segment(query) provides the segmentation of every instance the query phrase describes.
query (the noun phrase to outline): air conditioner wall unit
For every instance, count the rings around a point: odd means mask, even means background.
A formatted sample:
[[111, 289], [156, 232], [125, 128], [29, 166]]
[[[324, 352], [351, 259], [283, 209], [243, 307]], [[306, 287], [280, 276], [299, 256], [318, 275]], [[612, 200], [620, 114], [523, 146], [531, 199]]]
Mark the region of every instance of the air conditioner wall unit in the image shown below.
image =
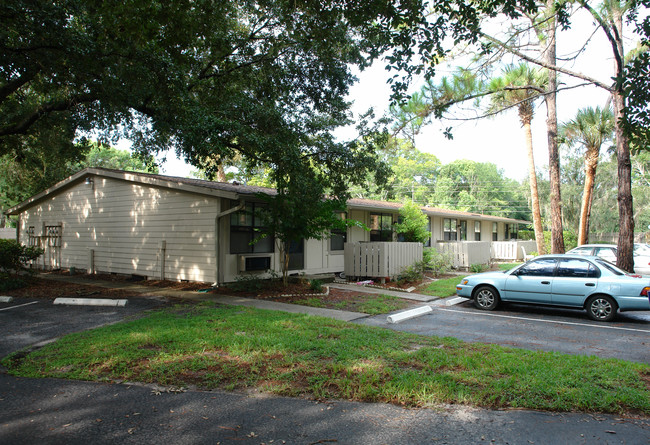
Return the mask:
[[265, 255], [261, 256], [257, 255], [252, 256], [246, 255], [238, 255], [238, 272], [265, 271], [271, 269], [271, 255]]

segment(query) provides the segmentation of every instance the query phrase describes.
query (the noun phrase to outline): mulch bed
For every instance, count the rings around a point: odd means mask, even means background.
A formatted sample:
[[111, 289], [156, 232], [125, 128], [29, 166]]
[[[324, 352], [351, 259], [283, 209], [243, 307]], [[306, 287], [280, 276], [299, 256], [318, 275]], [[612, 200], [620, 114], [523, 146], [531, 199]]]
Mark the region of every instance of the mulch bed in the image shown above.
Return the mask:
[[32, 278], [28, 280], [29, 286], [18, 289], [2, 291], [2, 295], [17, 297], [50, 299], [53, 300], [57, 298], [132, 298], [141, 296], [141, 294], [132, 291], [119, 289], [105, 288], [92, 285], [88, 285], [63, 282], [38, 278]]

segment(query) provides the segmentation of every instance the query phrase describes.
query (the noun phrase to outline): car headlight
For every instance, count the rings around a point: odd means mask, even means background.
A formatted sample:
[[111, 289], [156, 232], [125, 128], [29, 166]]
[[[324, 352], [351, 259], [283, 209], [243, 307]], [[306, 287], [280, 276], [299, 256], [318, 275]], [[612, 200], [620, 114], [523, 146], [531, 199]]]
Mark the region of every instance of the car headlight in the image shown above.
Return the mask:
[[461, 285], [467, 285], [469, 281], [468, 279], [464, 279], [461, 281]]

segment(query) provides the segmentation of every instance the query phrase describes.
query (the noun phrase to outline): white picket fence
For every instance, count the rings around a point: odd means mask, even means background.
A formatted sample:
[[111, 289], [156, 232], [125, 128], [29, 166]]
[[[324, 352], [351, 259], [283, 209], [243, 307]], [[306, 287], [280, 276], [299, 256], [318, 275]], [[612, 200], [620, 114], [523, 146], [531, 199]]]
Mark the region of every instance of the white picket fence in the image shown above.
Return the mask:
[[345, 260], [344, 265], [344, 272], [347, 277], [368, 278], [375, 278], [382, 279], [386, 278], [395, 279], [406, 268], [423, 259], [423, 243], [405, 242], [364, 242], [362, 243], [346, 243], [344, 247]]

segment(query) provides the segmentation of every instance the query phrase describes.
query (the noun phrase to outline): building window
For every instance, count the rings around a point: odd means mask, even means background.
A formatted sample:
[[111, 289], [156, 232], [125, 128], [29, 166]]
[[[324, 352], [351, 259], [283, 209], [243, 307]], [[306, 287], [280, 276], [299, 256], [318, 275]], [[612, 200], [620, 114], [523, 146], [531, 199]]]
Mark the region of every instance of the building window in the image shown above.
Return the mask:
[[475, 221], [474, 226], [474, 240], [476, 241], [480, 241], [481, 239], [481, 222], [479, 221]]
[[445, 218], [444, 221], [444, 235], [443, 239], [446, 241], [457, 240], [457, 220], [453, 219]]
[[516, 224], [510, 224], [506, 225], [508, 226], [509, 235], [506, 239], [510, 238], [511, 239], [517, 239], [518, 235], [517, 226]]
[[33, 247], [37, 246], [37, 239], [35, 235], [35, 227], [33, 226], [29, 226], [26, 233], [27, 234], [28, 244], [29, 247]]
[[370, 215], [370, 241], [392, 241], [393, 235], [393, 218], [391, 214], [374, 214], [374, 213]]
[[492, 228], [492, 239], [493, 241], [497, 241], [498, 239], [498, 223], [494, 222], [493, 221]]
[[462, 241], [466, 241], [467, 239], [467, 221], [463, 221], [461, 220], [459, 225], [460, 239]]
[[[330, 251], [344, 251], [344, 245], [347, 241], [347, 229], [337, 229], [331, 229], [330, 240]], [[340, 220], [344, 220], [348, 217], [345, 212], [341, 212], [334, 215]]]
[[259, 212], [264, 211], [264, 205], [257, 203], [247, 203], [245, 209], [230, 215], [230, 254], [251, 253], [270, 253], [274, 251], [274, 239], [271, 237], [264, 238], [253, 244], [253, 241], [260, 236], [263, 225]]

